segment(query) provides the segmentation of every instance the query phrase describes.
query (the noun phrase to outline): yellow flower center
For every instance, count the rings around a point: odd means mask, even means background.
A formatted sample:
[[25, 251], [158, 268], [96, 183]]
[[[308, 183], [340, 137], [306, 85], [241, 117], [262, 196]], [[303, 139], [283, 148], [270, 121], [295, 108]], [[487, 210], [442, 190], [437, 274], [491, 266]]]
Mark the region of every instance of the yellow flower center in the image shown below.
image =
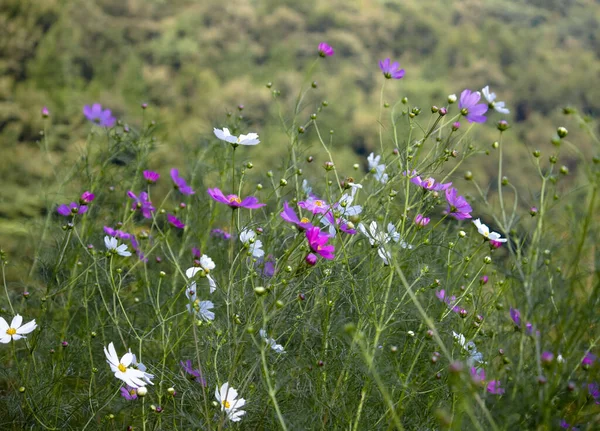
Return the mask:
[[125, 373], [125, 372], [127, 368], [121, 363], [119, 363], [118, 368], [121, 372]]
[[241, 199], [239, 197], [235, 196], [234, 196], [229, 199], [230, 203], [236, 202], [237, 203], [241, 203]]
[[319, 207], [323, 206], [323, 201], [317, 200], [315, 201], [315, 205]]
[[222, 402], [223, 406], [228, 409], [229, 407], [230, 409], [231, 405], [229, 401], [225, 400], [223, 401]]
[[136, 395], [136, 389], [131, 389], [129, 392], [129, 394], [133, 396], [134, 395]]
[[308, 223], [309, 221], [309, 219], [305, 217], [304, 217], [299, 221], [302, 223]]
[[16, 334], [16, 329], [14, 328], [9, 328], [6, 330], [6, 334], [11, 335], [11, 336], [15, 334]]
[[427, 187], [431, 188], [434, 185], [435, 181], [433, 178], [428, 178], [426, 181]]

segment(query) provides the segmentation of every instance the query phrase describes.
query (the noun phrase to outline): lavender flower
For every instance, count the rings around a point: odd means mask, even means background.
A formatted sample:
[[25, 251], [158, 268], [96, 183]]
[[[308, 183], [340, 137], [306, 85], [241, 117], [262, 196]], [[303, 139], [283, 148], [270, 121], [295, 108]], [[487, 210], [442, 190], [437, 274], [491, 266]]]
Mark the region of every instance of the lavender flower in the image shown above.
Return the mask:
[[297, 216], [295, 211], [291, 208], [287, 202], [284, 202], [284, 211], [279, 214], [284, 220], [288, 222], [296, 225], [299, 230], [305, 230], [311, 228], [312, 226], [309, 219], [305, 217], [301, 219]]
[[141, 192], [138, 198], [132, 191], [128, 191], [126, 195], [135, 201], [132, 204], [132, 210], [137, 210], [137, 209], [141, 210], [142, 214], [145, 218], [152, 218], [152, 212], [156, 209], [152, 205], [146, 192]]
[[500, 387], [501, 383], [501, 382], [497, 380], [492, 380], [494, 381], [489, 381], [486, 388], [487, 392], [488, 392], [495, 395], [501, 395], [505, 393], [504, 389]]
[[463, 196], [457, 196], [457, 191], [454, 187], [446, 190], [446, 197], [448, 204], [445, 214], [458, 220], [462, 220], [471, 218], [470, 212], [473, 211], [471, 207]]
[[116, 121], [116, 117], [113, 117], [110, 109], [103, 110], [101, 104], [96, 103], [91, 106], [87, 105], [83, 107], [83, 113], [88, 120], [102, 127], [110, 128], [114, 126]]
[[185, 372], [189, 375], [190, 379], [195, 381], [199, 383], [206, 388], [207, 385], [205, 380], [202, 376], [202, 373], [200, 369], [193, 369], [192, 361], [188, 359], [185, 362], [180, 360], [180, 364], [183, 368]]
[[179, 190], [182, 194], [187, 195], [191, 195], [195, 193], [191, 186], [187, 185], [187, 184], [184, 178], [180, 177], [179, 174], [178, 169], [173, 168], [171, 171], [171, 176], [175, 186], [175, 188]]
[[334, 50], [331, 46], [324, 42], [321, 42], [318, 46], [318, 52], [320, 57], [333, 56], [334, 54]]
[[265, 206], [266, 204], [259, 203], [258, 199], [256, 197], [252, 196], [247, 197], [243, 200], [236, 195], [232, 194], [225, 196], [221, 190], [217, 188], [210, 189], [210, 187], [207, 191], [211, 198], [217, 201], [228, 205], [233, 209], [241, 208], [256, 209]]
[[588, 390], [589, 394], [594, 400], [597, 405], [600, 405], [600, 386], [596, 383], [589, 383], [588, 386]]
[[87, 205], [81, 205], [72, 201], [69, 205], [64, 204], [57, 206], [57, 212], [61, 215], [66, 217], [71, 216], [77, 214], [84, 214], [87, 210]]
[[478, 103], [482, 95], [478, 92], [473, 92], [467, 89], [465, 89], [461, 94], [459, 102], [459, 108], [461, 112], [461, 115], [465, 116], [467, 120], [471, 123], [475, 122], [480, 123], [485, 123], [486, 118], [483, 114], [487, 113], [488, 107], [486, 104], [478, 104]]
[[126, 385], [120, 388], [121, 396], [127, 400], [134, 400], [138, 398], [137, 391], [137, 389], [129, 386], [130, 385]]
[[214, 229], [211, 231], [211, 235], [213, 236], [220, 237], [225, 240], [227, 240], [231, 239], [232, 235], [227, 232], [221, 229]]
[[405, 74], [405, 70], [399, 68], [399, 62], [393, 62], [392, 64], [390, 58], [386, 58], [385, 60], [379, 60], [379, 66], [384, 75], [385, 79], [399, 79], [403, 78]]
[[427, 190], [432, 191], [438, 191], [447, 190], [452, 184], [452, 182], [446, 183], [436, 183], [435, 179], [431, 177], [425, 178], [427, 179], [422, 180], [420, 176], [417, 176], [410, 179], [411, 182]]

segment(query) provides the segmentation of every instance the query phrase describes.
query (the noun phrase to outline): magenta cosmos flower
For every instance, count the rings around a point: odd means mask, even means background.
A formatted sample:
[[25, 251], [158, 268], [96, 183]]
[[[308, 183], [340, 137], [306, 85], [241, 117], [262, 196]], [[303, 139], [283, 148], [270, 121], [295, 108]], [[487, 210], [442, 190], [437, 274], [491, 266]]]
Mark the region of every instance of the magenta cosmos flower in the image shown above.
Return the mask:
[[446, 189], [446, 197], [448, 204], [445, 214], [458, 220], [462, 220], [471, 218], [470, 212], [473, 211], [471, 207], [463, 196], [457, 196], [457, 191], [455, 188]]
[[173, 168], [171, 171], [171, 176], [175, 186], [175, 188], [179, 190], [182, 194], [187, 195], [191, 195], [195, 193], [193, 189], [189, 186], [185, 180], [185, 179], [180, 176], [179, 175], [178, 169]]
[[299, 207], [311, 212], [314, 214], [326, 214], [329, 210], [329, 205], [325, 201], [318, 199], [312, 194], [306, 201], [301, 201], [297, 203]]
[[160, 174], [154, 171], [146, 170], [144, 172], [143, 170], [143, 175], [146, 180], [149, 184], [155, 184], [158, 180], [160, 178]]
[[167, 220], [170, 224], [179, 229], [183, 229], [185, 228], [185, 224], [174, 215], [170, 214], [167, 214]]
[[87, 205], [81, 205], [75, 202], [71, 202], [69, 205], [64, 204], [57, 206], [57, 211], [60, 215], [65, 216], [69, 216], [77, 214], [84, 214], [87, 210]]
[[329, 239], [329, 235], [321, 232], [319, 227], [312, 227], [306, 231], [306, 237], [309, 243], [311, 250], [324, 258], [329, 260], [334, 258], [334, 254], [335, 248], [333, 245], [325, 245]]
[[392, 64], [390, 58], [386, 58], [385, 60], [379, 60], [379, 66], [383, 74], [386, 79], [399, 79], [403, 78], [405, 74], [405, 70], [399, 68], [399, 62], [393, 62]]
[[308, 218], [304, 217], [300, 219], [295, 212], [289, 205], [287, 202], [284, 202], [284, 211], [280, 214], [283, 219], [288, 222], [294, 224], [301, 230], [305, 230], [313, 227]]
[[103, 110], [101, 104], [96, 103], [91, 106], [87, 105], [83, 107], [83, 112], [86, 118], [90, 121], [100, 126], [109, 128], [114, 126], [116, 122], [116, 118], [112, 116], [111, 110], [109, 109]]
[[252, 196], [247, 197], [243, 200], [236, 195], [232, 194], [225, 196], [221, 190], [217, 188], [210, 189], [210, 187], [207, 191], [211, 198], [219, 202], [226, 204], [234, 209], [242, 207], [242, 208], [255, 209], [265, 206], [267, 204], [260, 203], [256, 197]]
[[435, 179], [431, 177], [425, 178], [427, 179], [422, 180], [420, 176], [418, 176], [411, 178], [411, 182], [427, 190], [432, 191], [438, 191], [447, 190], [452, 184], [452, 182], [446, 183], [436, 183]]
[[459, 109], [461, 110], [461, 114], [471, 123], [475, 122], [478, 123], [483, 123], [487, 120], [484, 115], [488, 109], [488, 105], [483, 103], [478, 103], [481, 98], [481, 94], [478, 92], [472, 92], [466, 88], [461, 94], [459, 102]]
[[86, 191], [81, 195], [80, 199], [80, 203], [84, 205], [87, 204], [91, 203], [95, 198], [95, 196], [92, 192], [88, 191]]
[[321, 42], [318, 46], [318, 52], [320, 57], [333, 56], [334, 54], [334, 50], [331, 46], [324, 42]]
[[133, 211], [139, 209], [142, 213], [145, 218], [152, 218], [152, 213], [155, 209], [150, 201], [147, 193], [142, 191], [138, 197], [132, 191], [128, 191], [127, 194], [129, 198], [133, 199], [132, 207]]

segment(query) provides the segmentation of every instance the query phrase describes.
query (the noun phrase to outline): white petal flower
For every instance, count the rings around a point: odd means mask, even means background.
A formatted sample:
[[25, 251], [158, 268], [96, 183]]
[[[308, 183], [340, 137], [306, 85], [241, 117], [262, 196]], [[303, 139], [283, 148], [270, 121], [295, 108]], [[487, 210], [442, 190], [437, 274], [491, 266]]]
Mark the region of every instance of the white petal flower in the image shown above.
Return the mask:
[[379, 247], [378, 249], [378, 253], [380, 257], [383, 261], [386, 266], [389, 265], [392, 258], [391, 253], [383, 248], [384, 247]]
[[201, 266], [204, 270], [207, 273], [214, 269], [216, 266], [214, 262], [211, 258], [206, 255], [202, 255], [199, 261]]
[[375, 170], [374, 176], [376, 180], [377, 180], [384, 184], [388, 182], [388, 175], [384, 173], [385, 169], [385, 164], [379, 164], [381, 157], [380, 155], [376, 156], [372, 152], [367, 159], [369, 166], [369, 171]]
[[305, 178], [302, 183], [302, 188], [305, 195], [310, 195], [312, 191], [312, 187], [310, 187], [307, 180]]
[[258, 332], [261, 337], [269, 347], [273, 350], [278, 353], [285, 353], [284, 347], [276, 342], [276, 340], [268, 337], [266, 332], [263, 328]]
[[369, 226], [368, 232], [363, 223], [359, 223], [358, 228], [369, 240], [371, 246], [378, 246], [386, 243], [390, 240], [389, 236], [385, 233], [378, 230], [377, 223], [374, 221], [372, 221]]
[[104, 346], [104, 352], [108, 363], [116, 378], [120, 379], [132, 388], [137, 388], [145, 386], [147, 384], [153, 384], [150, 380], [151, 375], [146, 373], [139, 369], [131, 368], [134, 357], [133, 353], [127, 352], [120, 360], [112, 342], [108, 345], [108, 349]]
[[131, 348], [128, 352], [132, 354], [132, 360], [131, 364], [133, 368], [143, 372], [144, 376], [143, 378], [148, 384], [152, 384], [151, 380], [155, 376], [146, 372], [146, 367], [143, 363], [139, 362], [138, 364], [137, 360], [136, 355], [131, 352]]
[[265, 253], [262, 249], [262, 240], [256, 240], [257, 234], [252, 230], [247, 229], [240, 232], [239, 238], [242, 243], [246, 246], [253, 257], [258, 258], [263, 257]]
[[485, 239], [500, 242], [507, 242], [507, 239], [501, 237], [500, 233], [494, 232], [490, 232], [488, 226], [482, 223], [479, 218], [475, 220], [474, 219], [473, 223], [476, 227], [478, 231]]
[[214, 304], [210, 301], [200, 301], [198, 304], [198, 309], [197, 314], [199, 318], [206, 321], [210, 321], [214, 320], [215, 316], [214, 312], [210, 311], [214, 308]]
[[483, 95], [487, 102], [489, 107], [495, 110], [500, 113], [504, 114], [508, 114], [511, 112], [505, 106], [505, 102], [496, 102], [496, 94], [489, 91], [489, 86], [485, 86], [482, 90]]
[[199, 260], [200, 266], [192, 267], [188, 268], [185, 273], [187, 278], [189, 279], [193, 278], [196, 274], [201, 273], [201, 275], [206, 277], [209, 282], [210, 293], [213, 293], [216, 289], [216, 283], [209, 273], [213, 269], [217, 266], [215, 264], [211, 258], [205, 255], [202, 255]]
[[214, 127], [213, 131], [216, 137], [235, 146], [240, 145], [257, 145], [260, 141], [257, 133], [250, 133], [246, 135], [242, 134], [238, 137], [231, 134], [228, 128], [218, 129]]
[[104, 239], [105, 245], [108, 250], [117, 254], [121, 256], [127, 257], [131, 256], [131, 252], [127, 251], [127, 245], [125, 244], [118, 245], [118, 241], [115, 237], [105, 236]]
[[238, 399], [238, 392], [229, 386], [228, 381], [222, 385], [220, 389], [216, 388], [215, 392], [215, 396], [221, 407], [221, 411], [225, 411], [228, 418], [233, 422], [241, 421], [241, 417], [247, 412], [240, 410], [245, 404], [245, 399], [241, 398]]
[[397, 243], [400, 239], [400, 233], [396, 231], [396, 227], [392, 223], [388, 223], [387, 228], [388, 234], [391, 240], [392, 240]]
[[17, 340], [22, 338], [26, 338], [25, 335], [30, 333], [36, 329], [37, 325], [34, 320], [22, 325], [23, 318], [18, 314], [13, 317], [10, 326], [4, 318], [0, 317], [0, 343], [6, 344], [13, 340]]

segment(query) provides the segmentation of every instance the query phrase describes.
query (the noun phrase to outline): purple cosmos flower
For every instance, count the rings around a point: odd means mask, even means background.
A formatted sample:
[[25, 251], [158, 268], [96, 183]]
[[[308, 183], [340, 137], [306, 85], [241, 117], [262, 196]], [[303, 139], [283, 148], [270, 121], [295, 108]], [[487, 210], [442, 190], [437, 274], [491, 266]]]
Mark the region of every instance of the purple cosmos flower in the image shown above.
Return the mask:
[[196, 259], [200, 259], [201, 255], [202, 255], [200, 249], [196, 247], [192, 247], [192, 254]]
[[588, 391], [590, 395], [594, 400], [596, 404], [600, 405], [600, 386], [596, 383], [589, 383], [588, 386]]
[[329, 209], [329, 205], [326, 204], [325, 201], [317, 199], [313, 194], [305, 201], [301, 201], [297, 203], [299, 207], [311, 212], [314, 214], [325, 214]]
[[478, 385], [483, 384], [486, 378], [485, 371], [483, 368], [479, 368], [473, 367], [470, 370], [470, 374], [472, 379], [474, 383]]
[[126, 385], [120, 388], [121, 396], [127, 400], [133, 400], [138, 398], [137, 391], [137, 389]]
[[311, 250], [326, 259], [333, 259], [334, 255], [335, 247], [332, 245], [325, 245], [329, 239], [329, 235], [322, 233], [318, 227], [312, 227], [306, 231], [306, 237], [310, 246]]
[[170, 214], [167, 214], [167, 220], [170, 224], [179, 229], [183, 229], [185, 228], [185, 224], [174, 215]]
[[90, 121], [100, 126], [109, 128], [114, 126], [116, 121], [116, 117], [113, 117], [110, 109], [103, 110], [101, 104], [96, 103], [91, 106], [87, 105], [83, 107], [83, 112], [86, 118]]
[[183, 368], [186, 373], [189, 374], [190, 379], [195, 381], [199, 383], [203, 386], [206, 387], [206, 382], [204, 378], [202, 376], [202, 372], [199, 370], [193, 369], [192, 361], [188, 359], [184, 362], [185, 361], [180, 361], [180, 364]]
[[218, 237], [220, 237], [225, 240], [227, 240], [231, 239], [232, 235], [227, 232], [221, 229], [214, 229], [211, 231], [211, 235]]
[[490, 246], [492, 248], [496, 249], [502, 246], [502, 245], [505, 241], [503, 242], [495, 240], [489, 240]]
[[268, 255], [266, 259], [262, 258], [257, 259], [255, 266], [257, 267], [259, 275], [266, 278], [272, 278], [275, 272], [275, 263], [276, 263], [275, 259], [272, 255]]
[[226, 204], [232, 208], [235, 209], [242, 207], [242, 208], [255, 209], [265, 206], [267, 204], [260, 203], [256, 197], [252, 196], [247, 197], [243, 200], [236, 195], [232, 194], [225, 196], [222, 191], [217, 188], [210, 189], [210, 187], [207, 191], [211, 198], [219, 202]]
[[294, 210], [289, 206], [288, 202], [284, 202], [284, 211], [280, 214], [283, 219], [288, 222], [294, 224], [301, 230], [305, 230], [311, 228], [312, 226], [309, 219], [305, 217], [301, 219], [297, 216]]
[[191, 195], [195, 193], [193, 189], [189, 186], [187, 185], [186, 180], [179, 176], [179, 174], [178, 169], [173, 168], [171, 171], [171, 176], [175, 185], [175, 188], [179, 190], [182, 194], [187, 195]]
[[92, 202], [95, 198], [95, 195], [89, 191], [85, 191], [81, 196], [80, 199], [80, 203], [83, 204], [88, 204]]
[[106, 234], [110, 236], [115, 237], [119, 239], [128, 240], [130, 239], [134, 236], [130, 234], [120, 230], [113, 229], [107, 226], [104, 226], [103, 229]]
[[423, 215], [419, 214], [415, 217], [415, 223], [417, 226], [422, 227], [426, 226], [430, 222], [430, 218], [424, 217]]
[[446, 189], [446, 198], [448, 203], [448, 207], [444, 213], [458, 220], [462, 220], [471, 218], [470, 212], [473, 211], [471, 207], [463, 196], [457, 196], [457, 191], [455, 188]]
[[436, 183], [435, 179], [431, 177], [422, 180], [420, 176], [418, 176], [411, 178], [411, 182], [427, 190], [432, 191], [438, 191], [447, 190], [452, 184], [452, 182], [446, 183]]
[[457, 131], [458, 129], [459, 131], [460, 125], [461, 127], [460, 122], [454, 122], [451, 127], [452, 132], [453, 131]]
[[510, 316], [516, 326], [520, 327], [521, 326], [520, 311], [511, 307], [509, 313], [510, 311]]
[[562, 419], [559, 424], [560, 427], [564, 429], [569, 429], [571, 426], [566, 420]]
[[501, 382], [497, 380], [493, 380], [493, 381], [488, 382], [486, 389], [489, 393], [496, 395], [501, 395], [505, 393], [504, 389], [500, 387], [501, 383]]
[[154, 171], [146, 170], [144, 172], [143, 170], [143, 175], [146, 180], [149, 184], [155, 184], [158, 180], [160, 178], [160, 174]]
[[487, 120], [484, 115], [488, 109], [488, 105], [483, 103], [479, 104], [478, 103], [481, 97], [480, 92], [473, 92], [467, 89], [465, 89], [461, 94], [459, 102], [459, 108], [461, 112], [461, 115], [465, 116], [470, 123], [476, 122], [477, 123], [483, 123]]
[[592, 354], [591, 352], [587, 352], [583, 359], [582, 360], [582, 366], [590, 368], [588, 367], [592, 366], [597, 358], [596, 355]]
[[405, 70], [399, 68], [399, 62], [393, 62], [392, 64], [390, 58], [386, 58], [385, 60], [379, 60], [379, 66], [384, 75], [385, 79], [399, 79], [403, 78], [405, 74]]
[[448, 307], [450, 309], [454, 312], [460, 314], [461, 312], [466, 313], [467, 313], [467, 311], [457, 305], [455, 305], [456, 301], [456, 296], [452, 295], [453, 296], [446, 296], [444, 288], [439, 291], [436, 291], [436, 296], [440, 301], [445, 303]]
[[145, 191], [140, 193], [139, 197], [135, 195], [132, 191], [127, 191], [127, 196], [134, 200], [131, 207], [133, 210], [140, 209], [142, 214], [145, 218], [152, 218], [152, 213], [155, 209], [149, 199], [148, 195]]
[[57, 211], [60, 215], [65, 216], [71, 216], [77, 214], [84, 214], [87, 210], [87, 205], [81, 205], [72, 201], [70, 204], [66, 205], [67, 204], [62, 204], [57, 207]]
[[489, 277], [486, 275], [485, 275], [480, 278], [480, 284], [483, 285], [487, 284], [489, 280]]
[[548, 365], [552, 363], [554, 359], [554, 355], [553, 353], [548, 351], [543, 351], [540, 357], [542, 363], [546, 365]]
[[330, 236], [332, 229], [335, 234], [335, 229], [339, 229], [339, 230], [348, 234], [354, 235], [357, 231], [349, 226], [345, 220], [341, 218], [336, 218], [330, 210], [324, 215], [324, 218], [320, 220], [330, 226]]
[[334, 50], [331, 46], [324, 42], [321, 42], [318, 46], [318, 52], [320, 57], [333, 56], [334, 54]]
[[50, 113], [48, 108], [45, 106], [44, 106], [41, 111], [42, 117], [45, 118], [49, 117]]

